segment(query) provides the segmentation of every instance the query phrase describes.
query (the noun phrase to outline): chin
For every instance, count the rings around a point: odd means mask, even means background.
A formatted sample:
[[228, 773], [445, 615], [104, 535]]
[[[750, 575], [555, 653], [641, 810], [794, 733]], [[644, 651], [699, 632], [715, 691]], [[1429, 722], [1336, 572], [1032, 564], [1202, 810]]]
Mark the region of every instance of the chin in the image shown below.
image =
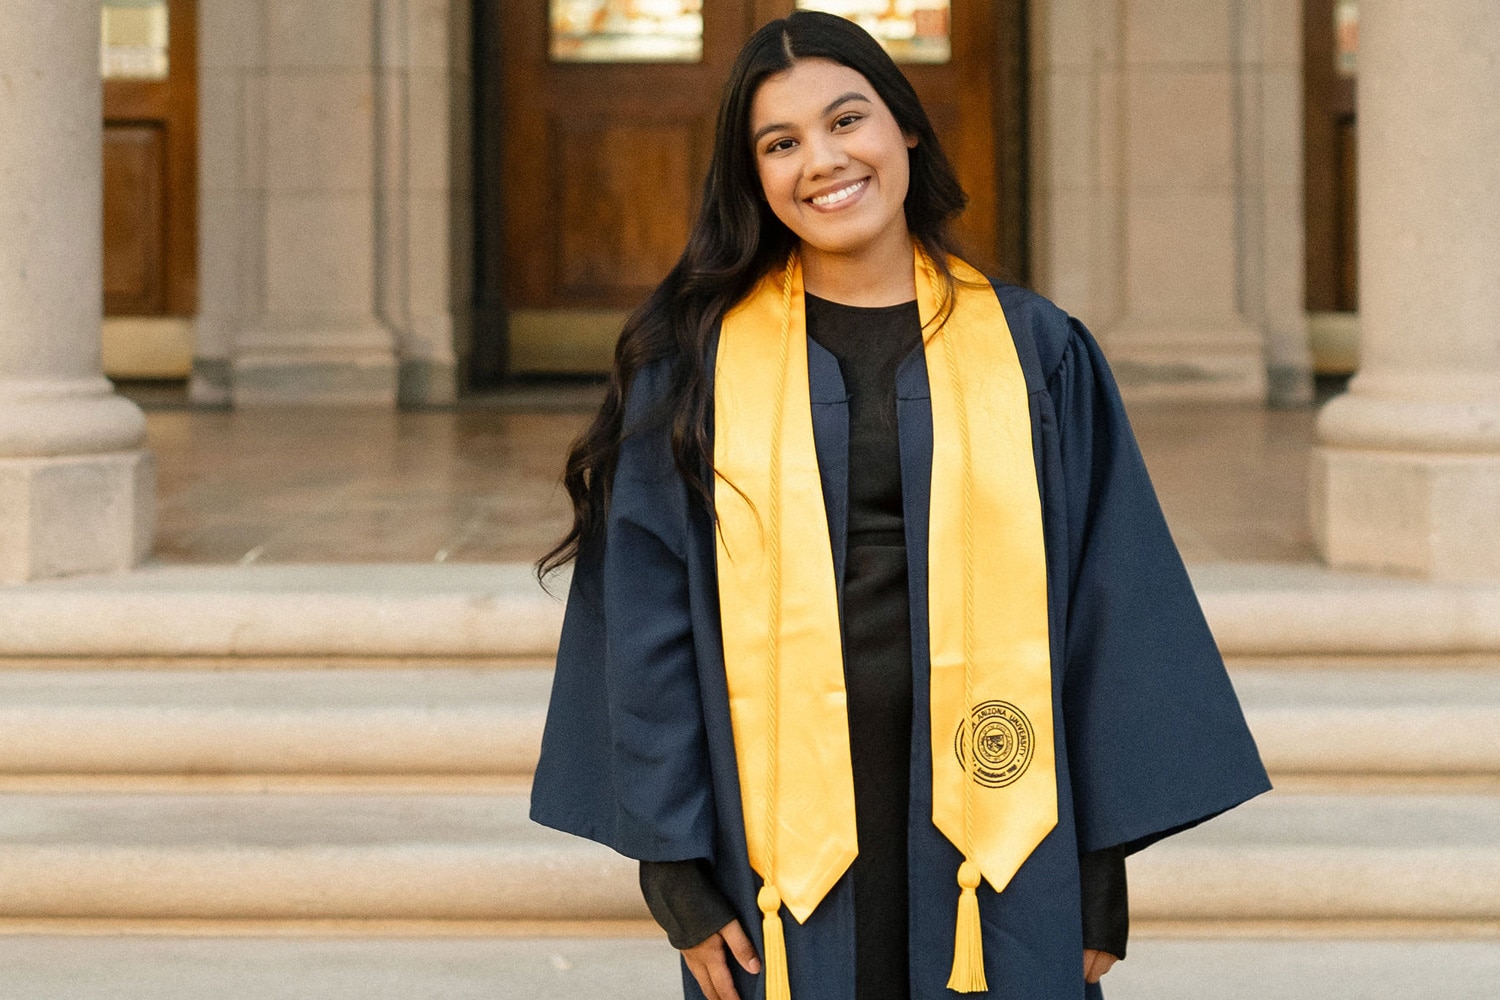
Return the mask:
[[878, 233], [842, 233], [812, 232], [805, 234], [798, 234], [801, 242], [806, 248], [820, 253], [832, 255], [854, 255], [878, 243]]

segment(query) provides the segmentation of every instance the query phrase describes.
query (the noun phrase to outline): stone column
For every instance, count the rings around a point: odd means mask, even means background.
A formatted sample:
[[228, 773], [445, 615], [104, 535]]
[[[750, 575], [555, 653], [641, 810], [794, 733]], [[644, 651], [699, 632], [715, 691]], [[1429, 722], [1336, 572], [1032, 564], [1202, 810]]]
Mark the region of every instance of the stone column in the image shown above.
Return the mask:
[[0, 235], [0, 581], [11, 582], [65, 574], [120, 570], [135, 564], [150, 549], [154, 482], [150, 455], [142, 449], [146, 424], [138, 407], [114, 394], [101, 369], [102, 237], [100, 22], [97, 5], [38, 0], [8, 3], [0, 38]]
[[1130, 399], [1263, 400], [1269, 388], [1275, 400], [1293, 402], [1311, 397], [1301, 284], [1300, 4], [1293, 0], [1058, 0], [1033, 6], [1033, 170], [1034, 278], [1040, 287], [1089, 323], [1102, 342], [1123, 389]]
[[1317, 424], [1320, 444], [1313, 461], [1311, 515], [1324, 558], [1336, 566], [1382, 569], [1442, 580], [1500, 579], [1500, 5], [1491, 0], [1364, 0], [1361, 5], [1360, 102], [1360, 187], [1362, 368], [1348, 392], [1326, 406]]
[[447, 405], [454, 402], [469, 341], [469, 263], [472, 256], [470, 170], [469, 0], [379, 0], [378, 13], [381, 58], [378, 96], [378, 179], [379, 251], [377, 273], [381, 319], [396, 332], [400, 366], [399, 399], [403, 406]]
[[244, 312], [234, 332], [231, 393], [236, 404], [328, 403], [394, 405], [397, 388], [396, 334], [380, 315], [378, 288], [377, 124], [377, 44], [382, 37], [377, 14], [386, 6], [378, 0], [265, 0], [250, 6], [263, 12], [264, 73], [245, 88], [245, 174], [240, 195], [242, 229], [259, 259], [251, 266], [260, 284], [245, 293]]
[[264, 231], [265, 227], [265, 0], [198, 0], [199, 90], [199, 281], [194, 356], [190, 393], [195, 405], [226, 406], [233, 400], [233, 357], [237, 335], [261, 310], [265, 265]]

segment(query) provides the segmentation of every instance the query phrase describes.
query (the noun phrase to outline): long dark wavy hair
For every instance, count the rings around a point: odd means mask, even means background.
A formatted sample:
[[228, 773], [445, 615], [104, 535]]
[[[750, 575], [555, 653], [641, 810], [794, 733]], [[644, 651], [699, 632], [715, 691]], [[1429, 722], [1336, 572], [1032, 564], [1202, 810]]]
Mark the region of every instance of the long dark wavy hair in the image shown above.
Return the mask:
[[717, 120], [714, 148], [698, 214], [680, 259], [646, 301], [627, 319], [617, 344], [606, 396], [596, 419], [570, 450], [563, 481], [572, 502], [574, 521], [569, 533], [536, 564], [540, 578], [577, 557], [582, 549], [601, 538], [622, 438], [642, 428], [624, 426], [624, 400], [634, 378], [645, 365], [671, 358], [670, 388], [652, 420], [670, 421], [673, 461], [691, 493], [712, 509], [708, 428], [712, 405], [708, 348], [722, 316], [772, 268], [783, 266], [798, 239], [773, 213], [764, 197], [750, 140], [751, 104], [762, 82], [802, 59], [824, 58], [862, 74], [892, 113], [902, 132], [919, 140], [909, 151], [910, 181], [904, 204], [907, 226], [952, 287], [946, 256], [957, 251], [947, 227], [968, 201], [910, 82], [870, 34], [843, 18], [822, 12], [799, 11], [759, 28], [741, 50], [724, 89]]

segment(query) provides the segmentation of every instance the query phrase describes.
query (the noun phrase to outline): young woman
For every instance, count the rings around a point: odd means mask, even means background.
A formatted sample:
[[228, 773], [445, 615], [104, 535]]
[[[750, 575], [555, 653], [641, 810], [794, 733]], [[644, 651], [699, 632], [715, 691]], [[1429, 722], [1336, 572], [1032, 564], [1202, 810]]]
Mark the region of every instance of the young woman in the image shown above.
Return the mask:
[[964, 992], [1022, 1000], [1068, 1000], [1099, 995], [1098, 978], [1126, 948], [1124, 855], [1264, 792], [1269, 783], [1156, 501], [1103, 357], [1084, 327], [1032, 292], [985, 279], [957, 257], [946, 227], [966, 200], [913, 89], [871, 36], [839, 17], [802, 11], [763, 27], [744, 47], [725, 90], [702, 208], [681, 260], [622, 332], [607, 402], [568, 460], [575, 527], [540, 570], [576, 560], [531, 816], [639, 859], [647, 903], [683, 956], [686, 996], [725, 1000], [924, 1000]]

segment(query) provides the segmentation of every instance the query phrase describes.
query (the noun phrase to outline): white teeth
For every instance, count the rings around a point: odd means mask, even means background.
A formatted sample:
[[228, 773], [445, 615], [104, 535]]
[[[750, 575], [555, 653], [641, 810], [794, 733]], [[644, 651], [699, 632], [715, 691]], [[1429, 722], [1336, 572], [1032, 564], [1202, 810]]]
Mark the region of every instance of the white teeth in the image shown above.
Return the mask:
[[831, 193], [814, 197], [810, 200], [815, 205], [823, 207], [841, 202], [859, 191], [866, 182], [862, 180], [847, 187]]

